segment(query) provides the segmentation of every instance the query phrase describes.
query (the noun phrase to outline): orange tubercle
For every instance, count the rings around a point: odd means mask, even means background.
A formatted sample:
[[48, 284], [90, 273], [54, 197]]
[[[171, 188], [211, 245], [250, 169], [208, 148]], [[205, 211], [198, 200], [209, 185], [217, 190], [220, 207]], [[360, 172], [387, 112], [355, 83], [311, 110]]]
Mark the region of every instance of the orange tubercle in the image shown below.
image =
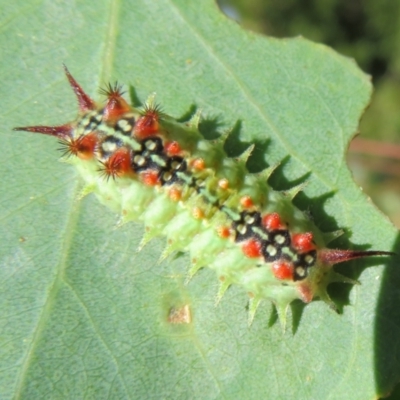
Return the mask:
[[254, 204], [250, 196], [244, 196], [240, 198], [240, 203], [243, 208], [250, 208], [254, 206]]
[[282, 221], [280, 215], [277, 213], [269, 213], [271, 214], [267, 214], [262, 217], [262, 223], [265, 228], [272, 231], [275, 230], [280, 229], [284, 229], [285, 225]]
[[195, 219], [200, 219], [204, 218], [205, 214], [204, 216], [204, 212], [201, 208], [197, 207], [194, 207], [192, 211], [192, 214]]
[[145, 171], [141, 173], [142, 182], [146, 185], [149, 186], [155, 186], [159, 184], [158, 172], [150, 170], [149, 171]]
[[173, 141], [165, 144], [165, 150], [167, 154], [171, 156], [178, 155], [182, 152], [182, 150], [178, 142], [174, 141]]
[[178, 202], [179, 201], [181, 200], [182, 196], [182, 191], [179, 189], [175, 188], [171, 188], [168, 193], [170, 198], [174, 201]]
[[230, 228], [226, 226], [221, 226], [217, 227], [217, 234], [222, 238], [229, 238], [231, 234]]
[[229, 185], [229, 181], [225, 178], [223, 178], [218, 181], [218, 185], [221, 189], [225, 190], [228, 189]]
[[261, 243], [255, 239], [250, 239], [242, 246], [242, 250], [245, 255], [250, 258], [256, 258], [261, 256], [262, 252]]
[[305, 253], [307, 252], [315, 249], [315, 246], [313, 242], [313, 236], [312, 232], [304, 232], [306, 233], [301, 233], [293, 234], [292, 237], [292, 243], [296, 250], [297, 250], [301, 253]]
[[194, 169], [199, 170], [203, 170], [205, 167], [205, 163], [203, 159], [202, 158], [198, 158], [194, 160], [193, 160], [192, 164]]
[[293, 264], [290, 262], [286, 260], [278, 260], [272, 264], [272, 271], [274, 275], [277, 279], [284, 280], [293, 280]]

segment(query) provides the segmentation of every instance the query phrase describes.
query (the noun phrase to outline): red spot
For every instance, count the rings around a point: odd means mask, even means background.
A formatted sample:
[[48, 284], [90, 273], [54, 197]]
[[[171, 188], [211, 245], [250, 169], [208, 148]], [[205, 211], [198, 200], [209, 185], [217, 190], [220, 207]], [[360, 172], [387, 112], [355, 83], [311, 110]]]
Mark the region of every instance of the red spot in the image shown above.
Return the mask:
[[313, 236], [312, 232], [304, 232], [306, 233], [302, 233], [294, 234], [292, 236], [292, 243], [296, 250], [300, 252], [301, 253], [305, 253], [307, 252], [315, 249], [315, 246], [313, 242]]
[[40, 133], [57, 137], [62, 139], [70, 137], [71, 133], [72, 133], [73, 127], [69, 124], [64, 124], [66, 125], [56, 126], [39, 126], [19, 127], [13, 128], [13, 130], [18, 131], [26, 131], [36, 133]]
[[249, 208], [253, 207], [254, 204], [250, 196], [244, 196], [240, 199], [240, 203], [243, 208]]
[[159, 184], [159, 180], [157, 171], [149, 170], [142, 173], [141, 174], [142, 182], [146, 185], [150, 186], [154, 186], [158, 184]]
[[84, 112], [96, 109], [96, 105], [94, 101], [85, 93], [81, 87], [73, 77], [70, 73], [65, 65], [64, 64], [64, 69], [65, 73], [74, 92], [78, 100], [79, 107], [80, 111]]
[[113, 86], [109, 85], [107, 89], [103, 90], [103, 91], [108, 97], [106, 104], [103, 111], [103, 116], [105, 121], [115, 121], [125, 114], [131, 110], [131, 108], [124, 98], [122, 96], [122, 90], [120, 86], [119, 87], [117, 83]]
[[250, 239], [242, 246], [242, 250], [245, 255], [250, 258], [256, 258], [261, 256], [262, 255], [261, 248], [261, 243], [255, 239]]
[[96, 147], [98, 142], [98, 138], [95, 133], [91, 133], [80, 137], [76, 139], [71, 139], [61, 140], [60, 144], [64, 147], [59, 150], [63, 150], [63, 155], [74, 155], [78, 157], [83, 160], [88, 160], [93, 158]]
[[262, 223], [265, 228], [271, 231], [279, 229], [284, 229], [285, 225], [282, 221], [280, 215], [277, 213], [269, 213], [271, 214], [267, 214], [262, 217]]
[[293, 264], [290, 262], [286, 260], [278, 260], [272, 264], [272, 271], [274, 275], [277, 279], [284, 280], [293, 280]]
[[127, 175], [132, 175], [133, 171], [131, 167], [131, 155], [128, 149], [124, 148], [120, 148], [114, 152], [107, 161], [104, 161], [102, 171], [107, 178], [112, 177], [113, 179]]
[[159, 123], [160, 113], [158, 107], [151, 107], [146, 109], [143, 115], [139, 117], [137, 121], [134, 129], [135, 135], [139, 138], [144, 138], [153, 135], [159, 131]]
[[198, 158], [194, 160], [192, 164], [194, 169], [199, 170], [203, 170], [205, 167], [205, 163], [203, 159], [202, 158]]
[[222, 238], [229, 238], [231, 233], [230, 230], [230, 228], [226, 226], [220, 226], [218, 227], [217, 228], [217, 234]]
[[170, 142], [165, 145], [165, 150], [167, 154], [171, 156], [178, 155], [182, 152], [182, 150], [178, 142], [174, 141]]

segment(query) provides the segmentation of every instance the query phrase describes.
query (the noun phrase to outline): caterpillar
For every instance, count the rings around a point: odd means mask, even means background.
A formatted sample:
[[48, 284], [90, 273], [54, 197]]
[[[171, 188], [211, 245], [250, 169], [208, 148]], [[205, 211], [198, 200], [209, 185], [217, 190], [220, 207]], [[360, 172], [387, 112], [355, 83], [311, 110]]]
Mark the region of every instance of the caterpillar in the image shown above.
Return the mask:
[[301, 189], [301, 185], [286, 192], [274, 191], [267, 182], [275, 167], [270, 167], [260, 173], [249, 173], [246, 164], [252, 150], [252, 145], [239, 157], [229, 158], [224, 151], [224, 135], [215, 140], [206, 140], [198, 129], [200, 114], [196, 113], [185, 124], [164, 113], [151, 95], [142, 108], [131, 107], [123, 96], [122, 87], [115, 83], [102, 90], [106, 98], [105, 104], [99, 105], [87, 95], [64, 65], [65, 74], [77, 98], [79, 110], [78, 116], [74, 121], [58, 126], [38, 126], [17, 127], [13, 130], [45, 134], [58, 138], [64, 158], [76, 167], [85, 182], [84, 194], [94, 193], [102, 203], [121, 215], [124, 222], [142, 221], [146, 229], [140, 248], [157, 236], [165, 236], [168, 244], [161, 257], [180, 251], [189, 252], [191, 261], [187, 279], [192, 278], [200, 269], [207, 266], [215, 271], [221, 283], [217, 296], [218, 302], [232, 283], [241, 286], [249, 295], [249, 322], [253, 319], [260, 301], [267, 299], [274, 303], [281, 323], [285, 327], [288, 306], [295, 298], [307, 303], [318, 297], [335, 310], [335, 304], [328, 295], [327, 288], [331, 282], [358, 283], [332, 269], [335, 264], [357, 258], [394, 254], [386, 251], [364, 251], [327, 248], [323, 233], [291, 201]]

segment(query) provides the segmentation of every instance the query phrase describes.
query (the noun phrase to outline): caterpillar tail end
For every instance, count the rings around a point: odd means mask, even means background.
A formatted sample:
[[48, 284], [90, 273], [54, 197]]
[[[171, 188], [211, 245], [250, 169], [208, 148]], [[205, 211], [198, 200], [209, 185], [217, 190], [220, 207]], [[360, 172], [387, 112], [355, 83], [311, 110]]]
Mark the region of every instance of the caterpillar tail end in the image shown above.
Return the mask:
[[371, 257], [376, 256], [393, 256], [397, 254], [393, 252], [381, 251], [370, 250], [372, 251], [345, 250], [339, 249], [324, 249], [319, 251], [318, 257], [321, 262], [327, 265], [334, 265], [343, 262], [359, 258]]

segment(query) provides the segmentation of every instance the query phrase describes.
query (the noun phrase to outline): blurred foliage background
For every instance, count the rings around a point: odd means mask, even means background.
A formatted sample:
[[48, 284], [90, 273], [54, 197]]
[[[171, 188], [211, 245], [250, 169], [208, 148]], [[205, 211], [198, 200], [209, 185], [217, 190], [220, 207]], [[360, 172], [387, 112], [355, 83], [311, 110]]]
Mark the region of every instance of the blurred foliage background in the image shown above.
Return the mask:
[[400, 0], [235, 0], [218, 0], [219, 7], [230, 17], [248, 29], [276, 37], [291, 37], [301, 35], [311, 40], [329, 45], [342, 54], [354, 58], [360, 67], [372, 77], [374, 88], [372, 102], [363, 117], [360, 126], [360, 134], [351, 143], [347, 159], [356, 181], [373, 200], [376, 205], [400, 228], [400, 46]]

